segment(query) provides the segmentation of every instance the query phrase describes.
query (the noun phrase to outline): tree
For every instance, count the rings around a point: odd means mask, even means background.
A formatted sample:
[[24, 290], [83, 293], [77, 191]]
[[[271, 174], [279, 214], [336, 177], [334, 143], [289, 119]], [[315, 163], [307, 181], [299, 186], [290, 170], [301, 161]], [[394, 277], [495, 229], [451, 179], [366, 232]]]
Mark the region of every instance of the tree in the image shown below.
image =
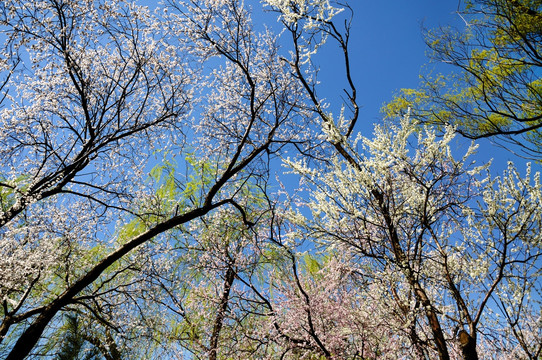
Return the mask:
[[[304, 54], [312, 54], [320, 44], [312, 35], [320, 30], [339, 45], [345, 53], [345, 77], [349, 81], [348, 36], [338, 33], [334, 23], [325, 18], [323, 12], [313, 13], [311, 7], [282, 2], [273, 2], [293, 40], [304, 52], [294, 52], [290, 63], [312, 104], [312, 111], [320, 118], [324, 135], [330, 145], [331, 157], [312, 157], [313, 166], [306, 159], [286, 161], [292, 168], [301, 175], [314, 193], [314, 200], [308, 205], [316, 219], [308, 228], [330, 246], [358, 253], [363, 274], [388, 290], [397, 314], [401, 314], [408, 336], [402, 340], [411, 344], [412, 357], [438, 357], [442, 359], [461, 356], [466, 359], [477, 358], [480, 351], [503, 355], [517, 352], [530, 358], [537, 358], [541, 352], [540, 344], [535, 340], [540, 332], [539, 322], [531, 322], [541, 312], [537, 296], [541, 285], [536, 277], [539, 272], [539, 261], [540, 191], [539, 174], [535, 175], [531, 184], [530, 169], [524, 178], [511, 166], [501, 179], [484, 178], [480, 173], [483, 169], [470, 167], [465, 158], [455, 160], [448, 145], [454, 129], [448, 126], [442, 140], [438, 140], [432, 130], [424, 129], [412, 150], [415, 154], [409, 156], [410, 140], [416, 127], [407, 121], [399, 127], [377, 128], [373, 141], [360, 136], [354, 142], [350, 139], [357, 116], [355, 85], [348, 81], [347, 101], [338, 116], [325, 111], [324, 103], [318, 96], [317, 82], [305, 74], [311, 74], [311, 62], [302, 60]], [[504, 321], [494, 321], [493, 312], [499, 312]], [[506, 315], [513, 308], [514, 316]]]
[[[240, 284], [240, 279], [249, 280], [261, 265], [262, 251], [266, 247], [265, 240], [261, 238], [261, 228], [266, 222], [261, 219], [253, 221], [266, 215], [259, 190], [253, 189], [243, 195], [243, 205], [247, 212], [247, 218], [243, 218], [236, 209], [220, 209], [203, 217], [187, 226], [182, 230], [173, 234], [169, 251], [164, 251], [163, 258], [159, 264], [160, 271], [155, 280], [159, 286], [151, 296], [157, 297], [152, 301], [168, 309], [170, 324], [158, 330], [174, 345], [195, 356], [216, 359], [238, 356], [254, 357], [260, 354], [256, 340], [249, 335], [256, 315], [250, 311], [251, 307], [247, 298], [247, 289]], [[249, 227], [245, 226], [246, 221], [253, 224]]]
[[456, 126], [458, 132], [471, 139], [490, 138], [499, 143], [510, 143], [525, 154], [539, 159], [542, 121], [542, 93], [540, 73], [542, 66], [542, 2], [527, 0], [512, 1], [494, 0], [468, 0], [459, 15], [465, 22], [465, 28], [459, 30], [444, 28], [428, 31], [425, 37], [434, 60], [452, 65], [455, 71], [445, 76], [424, 76], [419, 89], [403, 89], [390, 104], [385, 107], [385, 111], [391, 118], [411, 107], [411, 115], [422, 122], [442, 126], [449, 124]]
[[[278, 35], [251, 20], [251, 10], [238, 0], [170, 1], [154, 12], [126, 1], [13, 0], [0, 4], [0, 28], [6, 44], [1, 55], [2, 93], [0, 148], [0, 255], [1, 295], [0, 353], [7, 359], [54, 354], [50, 346], [60, 346], [66, 328], [62, 314], [74, 314], [86, 332], [85, 342], [99, 349], [102, 356], [141, 358], [162, 357], [251, 358], [302, 359], [429, 357], [472, 359], [483, 351], [537, 358], [542, 350], [539, 343], [540, 283], [540, 187], [538, 176], [521, 176], [512, 168], [501, 178], [483, 177], [484, 170], [451, 156], [451, 130], [440, 140], [431, 129], [423, 130], [417, 143], [412, 138], [416, 127], [406, 120], [401, 127], [378, 128], [373, 141], [359, 135], [354, 141], [359, 106], [350, 70], [348, 6], [331, 0], [265, 1], [263, 7], [279, 17]], [[338, 46], [344, 61], [344, 101], [335, 105], [323, 102], [318, 77], [318, 50], [330, 42]], [[312, 216], [304, 216], [295, 203], [305, 203], [272, 180], [271, 171], [274, 160], [283, 160], [302, 176], [310, 193]], [[76, 337], [65, 344], [82, 346]]]
[[[437, 140], [435, 132], [425, 128], [416, 141], [412, 138], [417, 126], [404, 119], [400, 128], [377, 128], [373, 139], [358, 137], [352, 146], [342, 143], [353, 157], [346, 160], [338, 153], [329, 164], [320, 169], [311, 168], [300, 162], [289, 162], [290, 166], [312, 185], [312, 200], [309, 205], [314, 217], [306, 226], [311, 235], [336, 251], [352, 253], [359, 258], [358, 273], [369, 279], [372, 286], [382, 286], [389, 296], [388, 305], [404, 317], [396, 317], [394, 326], [405, 329], [402, 341], [409, 343], [412, 350], [411, 357], [477, 359], [480, 349], [500, 357], [506, 354], [535, 359], [541, 354], [542, 347], [537, 337], [541, 330], [539, 323], [528, 320], [540, 315], [540, 263], [542, 239], [540, 235], [542, 190], [538, 173], [531, 177], [530, 170], [522, 177], [511, 164], [502, 177], [493, 178], [484, 174], [486, 166], [474, 167], [467, 160], [474, 147], [460, 160], [455, 160], [449, 145], [453, 137], [453, 128], [448, 128], [443, 139]], [[374, 314], [382, 319], [384, 314]]]
[[[30, 353], [58, 313], [68, 307], [106, 300], [109, 293], [98, 291], [131, 267], [123, 268], [121, 261], [137, 248], [180, 226], [222, 207], [230, 207], [246, 214], [238, 199], [249, 180], [263, 183], [268, 176], [267, 161], [307, 129], [294, 111], [299, 95], [286, 67], [278, 58], [278, 44], [271, 34], [253, 30], [248, 12], [235, 1], [220, 2], [202, 1], [170, 4], [171, 13], [151, 15], [148, 9], [122, 1], [115, 2], [54, 0], [31, 2], [13, 0], [0, 4], [2, 34], [6, 40], [1, 63], [4, 74], [0, 138], [2, 213], [0, 217], [2, 258], [2, 301], [0, 337], [6, 359], [21, 358]], [[216, 161], [212, 174], [200, 179], [195, 194], [183, 178], [177, 180], [178, 197], [166, 206], [150, 207], [155, 199], [153, 185], [146, 180], [145, 169], [154, 151], [161, 149], [171, 157], [183, 158], [191, 153], [198, 159], [212, 158]], [[122, 237], [110, 229], [116, 223], [133, 225]], [[206, 94], [197, 102], [194, 94]], [[193, 169], [193, 174], [198, 175], [201, 169]]]
[[63, 343], [60, 350], [56, 357], [59, 360], [74, 360], [78, 359], [83, 355], [84, 360], [98, 359], [98, 351], [96, 348], [92, 347], [88, 349], [85, 348], [85, 334], [83, 334], [77, 315], [71, 314], [66, 315]]
[[[308, 245], [301, 243], [297, 246], [284, 243], [286, 239], [276, 240], [274, 250], [278, 261], [268, 273], [269, 278], [268, 291], [254, 291], [257, 298], [264, 302], [268, 310], [269, 338], [275, 345], [274, 351], [269, 354], [277, 358], [298, 359], [310, 358], [341, 359], [359, 358], [364, 359], [373, 357], [392, 358], [408, 354], [397, 339], [401, 329], [384, 326], [396, 315], [387, 311], [386, 300], [376, 288], [370, 285], [351, 263], [350, 252], [337, 252], [325, 250], [318, 254], [312, 254], [301, 249]], [[383, 311], [378, 314], [384, 316], [374, 316], [376, 308]], [[282, 220], [287, 222], [288, 215]]]

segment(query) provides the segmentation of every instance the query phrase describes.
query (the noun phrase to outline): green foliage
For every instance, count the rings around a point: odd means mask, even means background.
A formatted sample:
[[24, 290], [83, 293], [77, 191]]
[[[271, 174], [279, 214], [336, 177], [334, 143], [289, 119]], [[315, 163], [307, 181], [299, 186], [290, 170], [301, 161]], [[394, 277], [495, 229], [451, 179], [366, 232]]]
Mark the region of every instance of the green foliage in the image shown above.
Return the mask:
[[305, 263], [306, 268], [309, 274], [313, 275], [312, 276], [316, 275], [317, 272], [321, 270], [322, 267], [315, 257], [315, 256], [308, 253], [306, 253], [303, 257], [303, 259]]
[[16, 197], [18, 193], [24, 193], [28, 186], [27, 181], [29, 177], [28, 175], [19, 175], [16, 179], [9, 181], [11, 180], [6, 179], [0, 175], [0, 211], [4, 212], [11, 208], [16, 201]]
[[85, 330], [82, 328], [77, 314], [67, 314], [65, 317], [65, 322], [61, 330], [63, 334], [62, 344], [59, 353], [56, 355], [55, 360], [96, 360], [100, 359], [99, 351], [84, 339], [84, 334]]
[[200, 157], [193, 153], [190, 153], [185, 158], [186, 162], [189, 167], [189, 173], [187, 177], [186, 185], [184, 187], [182, 194], [184, 198], [195, 200], [196, 195], [201, 194], [203, 189], [212, 184], [215, 179], [216, 174], [219, 169], [211, 161], [211, 159], [205, 159]]

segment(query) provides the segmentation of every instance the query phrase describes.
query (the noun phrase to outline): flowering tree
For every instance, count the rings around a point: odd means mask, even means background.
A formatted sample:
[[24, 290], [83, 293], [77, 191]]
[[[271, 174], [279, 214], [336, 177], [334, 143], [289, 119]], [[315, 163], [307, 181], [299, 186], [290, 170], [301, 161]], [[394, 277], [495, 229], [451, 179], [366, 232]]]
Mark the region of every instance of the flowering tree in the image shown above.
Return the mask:
[[[275, 265], [269, 272], [269, 280], [267, 296], [263, 296], [264, 291], [255, 291], [256, 297], [261, 299], [266, 305], [269, 325], [260, 331], [269, 331], [266, 335], [275, 345], [272, 355], [282, 358], [316, 358], [337, 359], [378, 357], [383, 358], [394, 358], [407, 354], [400, 341], [402, 329], [385, 326], [397, 315], [390, 312], [382, 292], [377, 288], [369, 284], [351, 264], [347, 256], [331, 252], [319, 256], [311, 255], [306, 252], [295, 252], [280, 246], [278, 253], [286, 253], [279, 265]], [[377, 309], [381, 310], [376, 317]]]
[[[3, 73], [0, 153], [2, 166], [0, 170], [2, 275], [1, 294], [2, 301], [0, 335], [7, 358], [22, 358], [31, 351], [55, 316], [61, 311], [105, 298], [109, 293], [98, 290], [133, 267], [121, 267], [130, 252], [160, 235], [222, 206], [229, 206], [243, 215], [245, 211], [238, 200], [248, 182], [264, 182], [267, 175], [267, 161], [303, 129], [303, 123], [294, 117], [298, 93], [283, 63], [278, 60], [278, 45], [272, 34], [258, 34], [252, 27], [249, 15], [236, 1], [217, 2], [209, 1], [170, 4], [170, 12], [153, 15], [145, 8], [126, 2], [49, 0], [36, 2], [8, 1], [0, 5], [0, 22], [4, 45], [1, 64]], [[145, 170], [155, 150], [162, 150], [165, 160], [190, 156], [200, 159], [214, 158], [210, 173], [188, 163], [189, 171], [175, 178], [176, 198], [163, 201], [155, 186], [146, 179]], [[115, 223], [126, 231], [111, 230]]]
[[477, 359], [477, 346], [498, 355], [516, 353], [521, 357], [537, 358], [542, 348], [536, 339], [541, 330], [539, 322], [527, 320], [539, 317], [541, 309], [537, 295], [540, 291], [540, 236], [542, 190], [537, 172], [532, 178], [528, 168], [526, 176], [521, 176], [512, 166], [500, 177], [483, 176], [486, 167], [472, 167], [467, 160], [473, 148], [460, 160], [455, 160], [449, 145], [453, 137], [453, 128], [439, 141], [431, 130], [426, 129], [418, 134], [418, 141], [411, 145], [416, 127], [405, 120], [400, 128], [377, 129], [373, 140], [359, 137], [351, 147], [344, 143], [352, 157], [345, 160], [340, 154], [334, 157], [329, 166], [316, 170], [298, 162], [289, 162], [290, 166], [314, 185], [313, 198], [309, 205], [315, 216], [308, 227], [313, 235], [336, 251], [350, 251], [358, 255], [362, 264], [370, 260], [370, 266], [360, 267], [360, 273], [387, 287], [388, 303], [404, 314], [401, 327], [407, 329], [414, 356], [428, 357]]
[[[183, 72], [177, 71], [182, 63], [166, 61], [175, 54], [163, 42], [155, 42], [149, 12], [122, 2], [103, 6], [91, 1], [75, 2], [30, 2], [8, 1], [1, 4], [1, 22], [3, 43], [2, 59], [5, 64], [14, 64], [5, 77], [0, 141], [2, 162], [0, 187], [2, 206], [0, 218], [2, 258], [2, 324], [0, 328], [0, 339], [4, 339], [11, 326], [45, 314], [49, 309], [55, 314], [59, 309], [54, 303], [64, 289], [72, 287], [78, 278], [93, 261], [83, 253], [99, 244], [98, 233], [120, 212], [130, 211], [130, 204], [138, 195], [132, 191], [141, 178], [141, 167], [145, 160], [143, 153], [134, 150], [160, 146], [165, 129], [175, 129], [182, 114], [187, 111], [188, 92]], [[51, 286], [52, 278], [63, 279], [59, 287]]]
[[[476, 359], [481, 348], [499, 356], [516, 352], [530, 358], [539, 357], [541, 345], [535, 340], [540, 333], [539, 315], [540, 309], [539, 293], [540, 215], [541, 192], [538, 173], [531, 179], [530, 169], [523, 177], [511, 165], [502, 177], [483, 176], [483, 168], [471, 167], [467, 160], [474, 147], [460, 160], [455, 159], [449, 146], [454, 128], [449, 128], [440, 141], [430, 129], [421, 130], [417, 143], [411, 144], [415, 127], [407, 119], [399, 127], [377, 128], [372, 141], [359, 135], [355, 141], [349, 139], [358, 117], [355, 86], [350, 79], [348, 55], [348, 31], [341, 34], [331, 19], [333, 8], [329, 2], [269, 2], [279, 13], [295, 44], [304, 50], [294, 52], [289, 63], [312, 103], [313, 113], [320, 118], [324, 135], [331, 147], [332, 158], [312, 156], [312, 165], [304, 159], [287, 161], [294, 171], [303, 176], [313, 194], [313, 201], [307, 205], [313, 210], [314, 219], [308, 227], [311, 233], [333, 249], [351, 251], [360, 257], [361, 273], [386, 287], [397, 313], [402, 313], [413, 357], [427, 357]], [[323, 42], [314, 40], [315, 34], [323, 34], [337, 43], [345, 54], [346, 101], [338, 117], [325, 110], [324, 103], [319, 97], [317, 82], [310, 77], [312, 64], [306, 54], [312, 54]]]
[[[522, 176], [512, 167], [501, 177], [482, 176], [487, 169], [470, 166], [466, 157], [456, 161], [450, 150], [451, 132], [439, 140], [429, 128], [414, 141], [415, 127], [406, 120], [401, 127], [378, 128], [372, 140], [359, 136], [353, 141], [359, 106], [350, 70], [348, 18], [340, 27], [335, 18], [348, 15], [348, 7], [329, 0], [265, 1], [263, 6], [279, 15], [281, 36], [252, 22], [250, 10], [237, 0], [169, 1], [155, 13], [126, 1], [12, 0], [0, 3], [0, 29], [4, 43], [1, 54], [0, 179], [0, 352], [7, 360], [48, 354], [63, 343], [66, 326], [62, 313], [76, 314], [88, 342], [105, 357], [197, 357], [326, 358], [429, 357], [474, 359], [482, 351], [538, 358], [540, 354], [540, 280], [540, 186], [537, 174]], [[316, 78], [318, 49], [331, 41], [339, 45], [344, 62], [345, 104], [325, 104]], [[306, 219], [291, 204], [277, 205], [283, 198], [296, 199], [292, 194], [270, 194], [270, 161], [280, 157], [302, 177], [313, 198], [304, 200], [314, 214]]]

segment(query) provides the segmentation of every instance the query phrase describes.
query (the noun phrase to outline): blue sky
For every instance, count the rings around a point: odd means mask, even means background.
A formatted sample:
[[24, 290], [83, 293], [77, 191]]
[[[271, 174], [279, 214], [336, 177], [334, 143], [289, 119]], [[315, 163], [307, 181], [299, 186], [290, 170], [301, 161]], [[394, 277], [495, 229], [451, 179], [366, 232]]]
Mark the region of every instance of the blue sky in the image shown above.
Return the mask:
[[463, 24], [456, 12], [459, 0], [416, 0], [408, 1], [402, 0], [368, 1], [356, 0], [349, 2], [354, 10], [354, 16], [351, 45], [352, 55], [355, 59], [355, 74], [359, 87], [361, 103], [364, 107], [361, 112], [362, 118], [366, 121], [377, 121], [379, 117], [379, 109], [383, 103], [390, 100], [394, 92], [404, 87], [417, 87], [419, 80], [419, 75], [423, 65], [429, 62], [427, 55], [427, 48], [422, 37], [422, 25], [429, 28], [451, 25], [462, 26]]

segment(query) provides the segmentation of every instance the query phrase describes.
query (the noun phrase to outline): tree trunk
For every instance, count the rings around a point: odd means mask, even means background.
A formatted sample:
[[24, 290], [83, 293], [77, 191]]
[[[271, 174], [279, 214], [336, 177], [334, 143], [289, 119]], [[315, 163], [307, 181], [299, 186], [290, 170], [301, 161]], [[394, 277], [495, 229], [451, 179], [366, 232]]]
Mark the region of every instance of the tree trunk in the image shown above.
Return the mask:
[[416, 278], [416, 275], [410, 265], [407, 257], [401, 246], [400, 238], [394, 223], [388, 206], [385, 202], [385, 197], [378, 189], [371, 192], [376, 199], [382, 215], [385, 221], [393, 253], [394, 253], [396, 263], [404, 273], [410, 286], [413, 291], [416, 298], [422, 305], [427, 319], [429, 323], [434, 339], [434, 343], [440, 360], [449, 360], [450, 358], [445, 339], [438, 317], [425, 290]]
[[235, 272], [233, 269], [233, 265], [229, 265], [225, 276], [223, 292], [220, 301], [216, 317], [215, 318], [214, 324], [209, 346], [210, 349], [209, 354], [209, 360], [216, 360], [217, 358], [218, 342], [221, 329], [223, 326], [223, 322], [227, 308], [229, 299], [230, 290], [235, 278]]
[[476, 349], [476, 341], [469, 333], [464, 330], [461, 330], [458, 335], [459, 337], [459, 341], [462, 352], [463, 358], [465, 360], [478, 360], [478, 357]]

